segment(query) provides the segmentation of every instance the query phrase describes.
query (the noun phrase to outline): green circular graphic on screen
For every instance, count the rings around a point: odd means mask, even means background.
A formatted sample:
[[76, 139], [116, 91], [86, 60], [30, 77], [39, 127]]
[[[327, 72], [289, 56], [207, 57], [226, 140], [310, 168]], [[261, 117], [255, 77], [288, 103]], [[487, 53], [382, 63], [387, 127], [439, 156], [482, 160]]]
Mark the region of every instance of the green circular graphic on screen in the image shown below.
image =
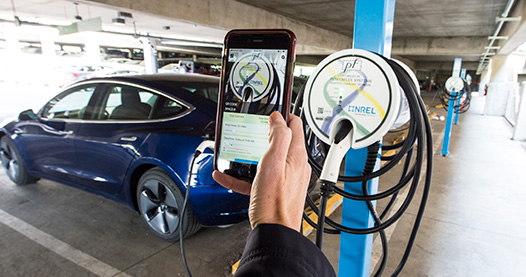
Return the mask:
[[248, 99], [243, 97], [247, 91], [251, 91], [253, 94], [252, 101], [258, 101], [268, 94], [272, 87], [274, 76], [274, 69], [269, 59], [259, 52], [252, 52], [254, 53], [249, 53], [242, 56], [236, 61], [232, 67], [230, 77], [230, 86], [237, 98], [242, 99]]

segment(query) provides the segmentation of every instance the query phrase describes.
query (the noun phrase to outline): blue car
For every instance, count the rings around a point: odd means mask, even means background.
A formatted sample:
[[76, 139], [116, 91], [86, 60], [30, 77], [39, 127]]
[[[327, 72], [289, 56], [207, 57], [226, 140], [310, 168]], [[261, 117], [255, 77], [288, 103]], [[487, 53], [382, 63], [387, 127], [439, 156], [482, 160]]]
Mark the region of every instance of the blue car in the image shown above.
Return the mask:
[[105, 197], [121, 203], [139, 212], [151, 230], [161, 238], [171, 241], [179, 240], [179, 218], [186, 189], [191, 186], [189, 204], [182, 225], [184, 237], [192, 235], [202, 226], [228, 225], [247, 219], [248, 197], [223, 188], [212, 179], [213, 152], [209, 150], [194, 158], [195, 149], [205, 140], [213, 140], [215, 125], [219, 78], [212, 76], [196, 75], [157, 74], [93, 79], [79, 82], [65, 89], [35, 113], [30, 110], [20, 113], [19, 118], [0, 127], [1, 161], [10, 179], [19, 186], [34, 183], [41, 177], [76, 187]]

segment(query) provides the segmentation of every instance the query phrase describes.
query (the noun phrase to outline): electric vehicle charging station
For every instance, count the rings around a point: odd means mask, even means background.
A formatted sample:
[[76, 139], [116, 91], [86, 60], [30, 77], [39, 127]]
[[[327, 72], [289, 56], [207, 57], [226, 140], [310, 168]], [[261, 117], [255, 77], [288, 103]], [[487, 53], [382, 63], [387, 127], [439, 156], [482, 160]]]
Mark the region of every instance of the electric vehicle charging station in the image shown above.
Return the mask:
[[455, 58], [455, 63], [452, 76], [446, 80], [442, 93], [440, 97], [443, 106], [448, 111], [447, 116], [444, 134], [443, 146], [441, 152], [441, 156], [447, 156], [450, 154], [449, 149], [449, 144], [453, 122], [458, 125], [459, 119], [459, 114], [468, 110], [471, 97], [470, 91], [468, 87], [469, 85], [466, 79], [466, 69], [460, 70], [460, 66], [461, 60]]
[[[425, 184], [418, 214], [404, 255], [393, 275], [399, 274], [408, 258], [424, 211], [430, 186], [432, 162], [432, 138], [427, 113], [419, 94], [416, 76], [401, 63], [368, 51], [357, 49], [348, 49], [330, 55], [318, 65], [305, 86], [301, 116], [306, 126], [305, 130], [312, 133], [320, 141], [330, 146], [322, 166], [309, 156], [313, 171], [318, 172], [321, 180], [319, 209], [308, 195], [307, 202], [318, 216], [317, 224], [303, 216], [313, 227], [317, 228], [316, 243], [321, 249], [324, 233], [341, 234], [340, 247], [339, 276], [368, 276], [370, 272], [370, 263], [372, 247], [372, 233], [378, 232], [382, 240], [383, 258], [374, 276], [382, 275], [387, 259], [387, 242], [384, 229], [392, 225], [405, 211], [414, 196], [423, 164], [424, 151], [427, 156]], [[377, 1], [369, 2], [357, 0], [356, 5], [354, 46], [389, 56], [392, 22], [395, 1]], [[409, 135], [405, 142], [385, 147], [391, 149], [400, 149], [396, 155], [382, 158], [380, 152], [382, 136], [397, 123], [410, 120]], [[378, 192], [378, 177], [393, 168], [405, 156], [404, 169], [399, 183], [382, 192]], [[325, 216], [326, 198], [334, 192], [344, 196], [342, 212], [342, 223], [338, 224]], [[395, 215], [383, 221], [398, 193], [411, 180], [410, 192]], [[375, 201], [389, 196], [393, 197], [380, 217], [375, 208]], [[345, 176], [339, 176], [341, 162], [345, 159]], [[379, 157], [391, 162], [379, 169]], [[414, 146], [418, 142], [415, 163], [411, 163]], [[335, 185], [338, 180], [346, 182], [343, 190]], [[401, 105], [410, 108], [401, 113]], [[325, 229], [325, 223], [332, 227]]]

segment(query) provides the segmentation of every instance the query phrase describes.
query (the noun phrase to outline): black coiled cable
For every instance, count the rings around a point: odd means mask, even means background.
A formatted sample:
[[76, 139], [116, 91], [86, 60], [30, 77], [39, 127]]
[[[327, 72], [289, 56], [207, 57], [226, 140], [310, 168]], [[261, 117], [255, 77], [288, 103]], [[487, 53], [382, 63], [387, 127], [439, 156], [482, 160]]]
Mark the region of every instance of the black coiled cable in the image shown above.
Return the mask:
[[[345, 182], [362, 182], [362, 195], [353, 194], [334, 186], [330, 190], [350, 199], [365, 201], [374, 219], [374, 226], [369, 228], [353, 228], [339, 224], [327, 217], [324, 222], [332, 228], [322, 228], [324, 233], [337, 234], [344, 232], [355, 234], [370, 234], [378, 231], [382, 242], [383, 256], [377, 271], [373, 276], [380, 276], [385, 268], [387, 257], [387, 241], [384, 230], [393, 224], [402, 216], [409, 206], [417, 190], [421, 173], [426, 174], [419, 208], [407, 246], [403, 256], [392, 276], [398, 276], [407, 261], [416, 237], [420, 223], [422, 219], [430, 188], [431, 180], [433, 150], [432, 133], [425, 106], [418, 93], [417, 88], [406, 71], [395, 62], [385, 59], [392, 68], [407, 98], [410, 108], [410, 119], [407, 136], [404, 141], [393, 145], [383, 146], [385, 150], [397, 149], [397, 154], [386, 157], [382, 156], [381, 159], [389, 162], [375, 172], [374, 167], [378, 153], [378, 149], [368, 148], [368, 160], [374, 160], [373, 164], [367, 161], [362, 176], [339, 176], [338, 180]], [[296, 100], [293, 113], [301, 117], [304, 125], [306, 147], [313, 173], [319, 175], [322, 169], [319, 160], [324, 160], [313, 156], [313, 152], [325, 154], [328, 146], [317, 140], [323, 147], [318, 147], [312, 144], [315, 140], [309, 130], [303, 112], [300, 108], [303, 98], [304, 89], [302, 89]], [[402, 173], [398, 182], [385, 191], [370, 195], [367, 189], [367, 182], [384, 174], [396, 166], [405, 157]], [[409, 184], [408, 193], [399, 209], [390, 218], [386, 218], [401, 190], [405, 187]], [[371, 201], [387, 198], [392, 197], [379, 217]], [[309, 193], [306, 202], [316, 214], [320, 216], [320, 212]], [[312, 227], [319, 229], [317, 225], [304, 214], [304, 218]], [[426, 162], [425, 171], [422, 170]], [[414, 147], [417, 142], [419, 147]]]

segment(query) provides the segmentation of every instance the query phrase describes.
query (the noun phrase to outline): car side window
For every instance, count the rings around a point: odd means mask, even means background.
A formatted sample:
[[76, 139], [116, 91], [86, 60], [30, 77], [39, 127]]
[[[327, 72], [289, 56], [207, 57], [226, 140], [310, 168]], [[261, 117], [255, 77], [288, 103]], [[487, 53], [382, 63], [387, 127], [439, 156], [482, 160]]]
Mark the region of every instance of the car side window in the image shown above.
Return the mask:
[[89, 109], [88, 104], [95, 91], [96, 85], [91, 85], [85, 86], [79, 88], [75, 88], [59, 95], [49, 102], [48, 102], [43, 111], [42, 117], [50, 119], [68, 119], [79, 120], [84, 118], [84, 116]]
[[136, 87], [125, 85], [112, 85], [107, 88], [102, 104], [99, 109], [99, 112], [95, 119], [100, 120], [146, 120], [150, 118], [150, 114], [158, 96], [152, 92]]
[[160, 94], [143, 88], [120, 84], [108, 86], [98, 109], [98, 114], [93, 118], [96, 120], [106, 120], [113, 121], [122, 120], [127, 121], [131, 120], [135, 121], [172, 118], [188, 110], [188, 107], [177, 101]]
[[171, 99], [161, 96], [156, 107], [153, 114], [152, 115], [152, 119], [163, 119], [172, 118], [177, 116], [188, 110], [188, 108], [180, 103]]

